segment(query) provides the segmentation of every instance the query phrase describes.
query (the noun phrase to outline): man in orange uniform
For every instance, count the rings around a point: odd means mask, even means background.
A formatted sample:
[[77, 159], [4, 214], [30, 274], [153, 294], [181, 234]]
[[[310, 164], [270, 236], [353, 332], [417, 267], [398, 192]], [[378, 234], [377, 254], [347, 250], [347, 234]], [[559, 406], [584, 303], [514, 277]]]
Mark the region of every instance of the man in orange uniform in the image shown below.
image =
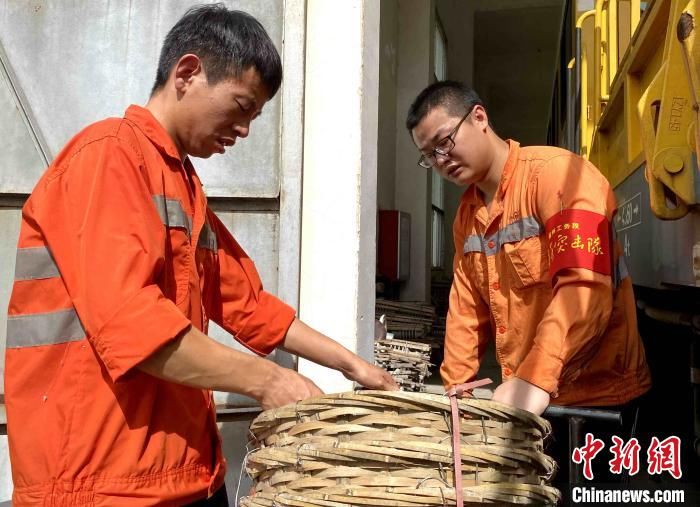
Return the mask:
[[637, 326], [633, 291], [612, 223], [616, 205], [609, 183], [590, 162], [568, 151], [552, 147], [522, 147], [515, 141], [501, 139], [490, 126], [487, 112], [477, 94], [461, 83], [438, 82], [421, 91], [408, 112], [407, 127], [421, 153], [420, 166], [435, 169], [445, 179], [465, 188], [454, 222], [454, 279], [450, 295], [442, 377], [446, 388], [475, 378], [488, 341], [493, 338], [503, 381], [496, 389], [492, 398], [541, 415], [549, 403], [582, 406], [622, 406], [646, 392], [652, 384]]
[[192, 9], [171, 29], [164, 42], [152, 95], [145, 108], [131, 105], [123, 118], [108, 119], [89, 126], [70, 141], [42, 177], [24, 207], [13, 291], [9, 307], [5, 383], [9, 438], [14, 487], [13, 504], [90, 505], [228, 505], [223, 482], [225, 471], [211, 390], [235, 392], [256, 398], [266, 410], [321, 393], [309, 379], [260, 357], [240, 353], [205, 336], [210, 318], [256, 354], [265, 355], [277, 347], [345, 373], [346, 377], [371, 388], [397, 389], [389, 375], [296, 319], [294, 310], [264, 290], [254, 265], [209, 207], [189, 156], [208, 158], [248, 136], [250, 125], [281, 86], [281, 58], [262, 26], [252, 16], [217, 5]]

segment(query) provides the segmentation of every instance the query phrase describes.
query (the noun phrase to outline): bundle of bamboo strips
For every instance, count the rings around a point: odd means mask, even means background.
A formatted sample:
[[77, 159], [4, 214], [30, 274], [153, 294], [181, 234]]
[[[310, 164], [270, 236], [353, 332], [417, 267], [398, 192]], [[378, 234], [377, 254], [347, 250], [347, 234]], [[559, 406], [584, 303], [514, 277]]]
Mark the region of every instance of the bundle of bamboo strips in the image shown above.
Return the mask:
[[376, 300], [375, 312], [377, 319], [381, 315], [386, 315], [387, 329], [395, 338], [417, 340], [427, 340], [430, 336], [433, 323], [435, 319], [435, 309], [430, 305], [417, 302], [404, 302], [384, 300]]
[[[250, 426], [257, 448], [246, 459], [246, 471], [254, 480], [255, 494], [241, 500], [242, 507], [277, 506], [382, 506], [413, 507], [430, 505], [455, 506], [454, 459], [451, 442], [450, 404], [447, 397], [422, 393], [363, 391], [322, 396], [260, 414]], [[543, 453], [543, 439], [552, 431], [548, 422], [527, 412], [495, 402], [470, 398], [458, 401], [463, 418], [460, 427], [463, 495], [466, 505], [489, 503], [501, 505], [538, 504], [556, 504], [560, 493], [548, 485], [555, 468], [554, 461]]]
[[427, 344], [395, 339], [376, 340], [374, 351], [376, 364], [385, 369], [391, 374], [404, 391], [422, 392], [425, 388], [424, 382], [426, 378], [430, 376], [430, 360], [431, 346]]

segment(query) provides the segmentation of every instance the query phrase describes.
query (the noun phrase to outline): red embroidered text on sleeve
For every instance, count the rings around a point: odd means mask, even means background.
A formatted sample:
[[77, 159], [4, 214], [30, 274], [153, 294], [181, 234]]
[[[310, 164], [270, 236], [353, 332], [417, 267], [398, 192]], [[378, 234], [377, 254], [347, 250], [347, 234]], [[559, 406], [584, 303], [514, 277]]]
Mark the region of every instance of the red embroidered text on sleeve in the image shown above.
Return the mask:
[[549, 248], [550, 270], [550, 276], [554, 276], [560, 270], [566, 268], [585, 268], [606, 275], [611, 275], [611, 255], [610, 224], [605, 216], [591, 211], [572, 209], [565, 209], [551, 217], [545, 225]]

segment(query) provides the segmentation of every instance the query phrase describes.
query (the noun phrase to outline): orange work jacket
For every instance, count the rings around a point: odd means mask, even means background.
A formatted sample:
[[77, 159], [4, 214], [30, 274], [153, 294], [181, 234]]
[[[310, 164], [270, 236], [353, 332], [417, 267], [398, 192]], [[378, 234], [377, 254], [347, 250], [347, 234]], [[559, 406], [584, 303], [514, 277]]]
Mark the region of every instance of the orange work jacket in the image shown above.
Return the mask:
[[446, 387], [471, 380], [476, 376], [487, 343], [493, 338], [503, 380], [518, 377], [550, 393], [553, 404], [587, 406], [621, 405], [650, 389], [651, 379], [637, 327], [633, 287], [611, 222], [617, 206], [609, 183], [592, 164], [571, 152], [553, 147], [520, 147], [517, 142], [509, 141], [509, 153], [500, 184], [489, 211], [475, 184], [465, 191], [453, 227], [455, 247], [454, 279], [450, 294], [444, 357], [441, 374]]
[[190, 160], [182, 161], [170, 136], [146, 109], [131, 105], [123, 118], [108, 119], [88, 127], [69, 142], [39, 181], [23, 209], [13, 289], [8, 314], [5, 387], [10, 453], [14, 486], [13, 505], [180, 505], [212, 494], [223, 482], [225, 470], [211, 393], [157, 379], [134, 367], [192, 325], [206, 333], [210, 318], [256, 354], [268, 354], [284, 337], [296, 312], [263, 289], [253, 263], [210, 209]]

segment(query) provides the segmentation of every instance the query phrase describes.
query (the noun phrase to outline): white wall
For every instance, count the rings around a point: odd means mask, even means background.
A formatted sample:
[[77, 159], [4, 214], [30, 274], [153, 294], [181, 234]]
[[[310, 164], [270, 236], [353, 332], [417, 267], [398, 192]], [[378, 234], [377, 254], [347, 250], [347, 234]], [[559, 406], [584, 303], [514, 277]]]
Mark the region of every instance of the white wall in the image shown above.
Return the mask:
[[[373, 357], [375, 254], [377, 137], [379, 74], [379, 3], [372, 0], [329, 2], [325, 0], [310, 0], [307, 4], [307, 38], [304, 131], [304, 160], [300, 303], [300, 318], [369, 360]], [[298, 370], [313, 380], [326, 392], [346, 391], [353, 387], [341, 374], [300, 359]]]

